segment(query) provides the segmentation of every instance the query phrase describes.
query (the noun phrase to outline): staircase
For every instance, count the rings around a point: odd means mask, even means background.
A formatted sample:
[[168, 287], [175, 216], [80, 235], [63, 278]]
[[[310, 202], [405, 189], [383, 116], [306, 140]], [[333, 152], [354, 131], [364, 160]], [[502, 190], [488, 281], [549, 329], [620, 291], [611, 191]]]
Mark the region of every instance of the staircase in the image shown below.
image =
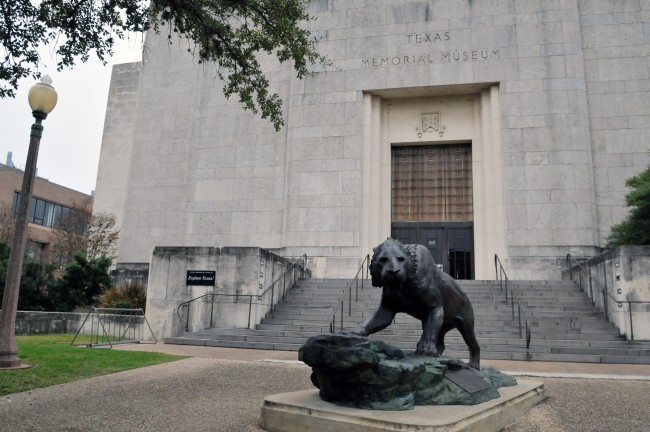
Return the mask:
[[[459, 281], [474, 306], [475, 330], [481, 349], [481, 358], [490, 359], [639, 364], [650, 364], [650, 342], [627, 342], [616, 330], [594, 307], [577, 285], [569, 281], [509, 281], [521, 306], [522, 327], [527, 319], [531, 330], [531, 346], [526, 349], [525, 328], [519, 331], [518, 310], [511, 305], [507, 303], [498, 281]], [[287, 293], [284, 299], [254, 329], [207, 329], [201, 332], [165, 339], [165, 343], [227, 347], [296, 351], [311, 336], [329, 332], [332, 315], [340, 302], [350, 281], [341, 279], [306, 279]], [[386, 329], [372, 336], [404, 350], [413, 350], [422, 333], [420, 322], [404, 314], [398, 314], [393, 324]], [[366, 280], [366, 287], [359, 289], [358, 302], [354, 302], [354, 291], [351, 317], [345, 304], [343, 330], [351, 330], [373, 313], [379, 303], [382, 289], [370, 287], [370, 282]], [[446, 349], [443, 355], [468, 358], [468, 350], [459, 333], [453, 329], [445, 338]], [[337, 314], [337, 331], [340, 331], [340, 310]]]

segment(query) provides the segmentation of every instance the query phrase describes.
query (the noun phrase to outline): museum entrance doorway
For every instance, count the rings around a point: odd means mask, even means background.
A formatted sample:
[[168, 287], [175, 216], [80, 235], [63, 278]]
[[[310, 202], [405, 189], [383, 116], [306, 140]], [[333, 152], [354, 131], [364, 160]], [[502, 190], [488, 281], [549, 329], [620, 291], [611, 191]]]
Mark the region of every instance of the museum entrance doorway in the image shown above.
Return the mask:
[[443, 271], [458, 279], [474, 279], [474, 260], [471, 144], [460, 144], [429, 145], [413, 146], [393, 146], [391, 151], [392, 155], [392, 213], [391, 236], [405, 243], [421, 244], [429, 249], [436, 263], [442, 266]]

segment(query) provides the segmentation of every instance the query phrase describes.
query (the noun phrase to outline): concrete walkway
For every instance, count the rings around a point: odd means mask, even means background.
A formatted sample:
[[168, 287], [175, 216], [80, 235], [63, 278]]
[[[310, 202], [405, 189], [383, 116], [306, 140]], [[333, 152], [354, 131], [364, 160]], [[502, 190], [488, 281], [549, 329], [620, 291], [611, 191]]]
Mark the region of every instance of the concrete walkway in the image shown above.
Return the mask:
[[[309, 380], [310, 368], [297, 362], [297, 352], [247, 350], [155, 344], [121, 346], [117, 349], [154, 351], [192, 356], [187, 359], [12, 395], [0, 398], [0, 431], [261, 431], [257, 425], [261, 401], [265, 395], [314, 388]], [[650, 366], [487, 361], [483, 364], [526, 375], [547, 375], [570, 374], [563, 378], [541, 377], [547, 388], [548, 400], [534, 409], [522, 420], [505, 430], [511, 432], [650, 431]]]

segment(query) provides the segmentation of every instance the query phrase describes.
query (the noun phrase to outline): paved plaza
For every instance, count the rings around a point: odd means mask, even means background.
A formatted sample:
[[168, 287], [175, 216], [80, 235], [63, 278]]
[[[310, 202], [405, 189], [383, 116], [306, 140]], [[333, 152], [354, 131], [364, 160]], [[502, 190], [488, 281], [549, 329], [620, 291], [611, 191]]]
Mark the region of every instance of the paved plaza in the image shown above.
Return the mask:
[[[155, 351], [192, 356], [187, 359], [7, 396], [0, 399], [0, 431], [261, 431], [258, 425], [261, 402], [266, 395], [314, 388], [309, 379], [310, 369], [297, 361], [297, 352], [288, 352], [166, 345], [147, 345], [122, 346], [118, 349]], [[548, 399], [534, 409], [523, 419], [507, 428], [506, 432], [521, 432], [650, 431], [650, 365], [617, 365], [490, 361], [485, 360], [484, 365], [492, 365], [504, 371], [539, 377], [546, 385]]]

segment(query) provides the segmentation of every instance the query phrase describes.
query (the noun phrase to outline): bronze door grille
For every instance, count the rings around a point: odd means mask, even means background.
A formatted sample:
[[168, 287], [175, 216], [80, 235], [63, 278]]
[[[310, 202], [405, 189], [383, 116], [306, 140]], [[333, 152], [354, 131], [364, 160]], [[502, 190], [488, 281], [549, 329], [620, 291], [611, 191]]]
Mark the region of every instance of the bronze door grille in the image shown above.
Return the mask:
[[392, 222], [402, 222], [469, 221], [473, 220], [471, 144], [449, 145], [398, 147], [392, 148]]

